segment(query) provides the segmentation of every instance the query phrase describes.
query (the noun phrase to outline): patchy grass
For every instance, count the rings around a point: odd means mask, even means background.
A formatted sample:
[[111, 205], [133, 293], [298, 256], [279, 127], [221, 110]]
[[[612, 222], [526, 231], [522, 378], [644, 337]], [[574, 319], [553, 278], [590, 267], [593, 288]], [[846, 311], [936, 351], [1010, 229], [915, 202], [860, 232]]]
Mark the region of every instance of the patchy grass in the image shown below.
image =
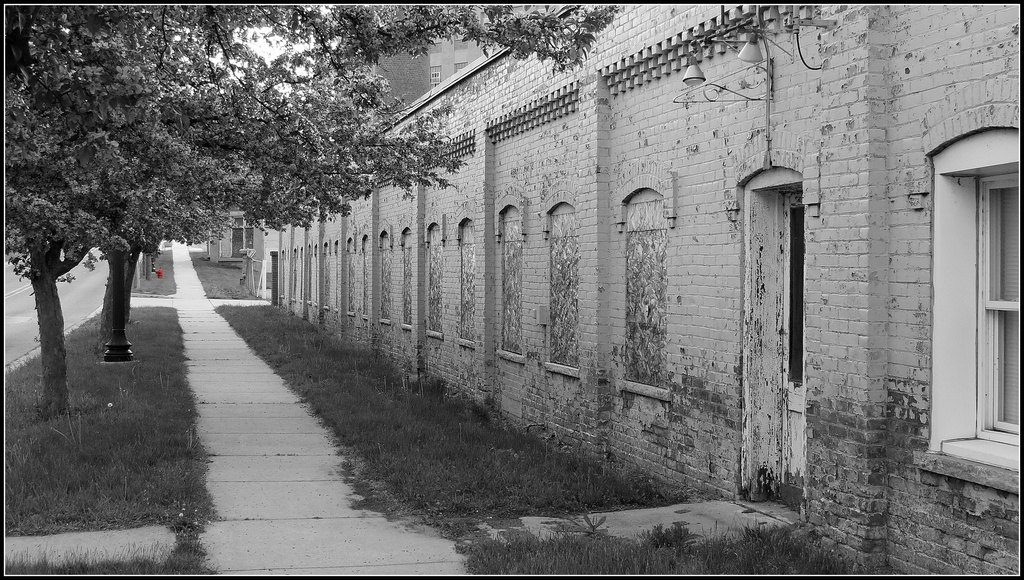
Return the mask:
[[258, 298], [249, 293], [245, 286], [240, 283], [243, 273], [241, 262], [211, 262], [207, 251], [194, 252], [190, 250], [190, 256], [196, 272], [200, 280], [207, 297], [219, 299], [235, 299], [254, 300]]
[[244, 307], [221, 306], [217, 310], [245, 340], [305, 400], [356, 459], [358, 476], [381, 485], [364, 484], [358, 491], [379, 498], [388, 494], [401, 506], [425, 517], [454, 536], [475, 528], [475, 522], [486, 517], [562, 514], [665, 505], [685, 500], [680, 491], [665, 489], [646, 476], [626, 473], [586, 457], [581, 453], [506, 426], [495, 418], [487, 406], [443, 398], [441, 383], [415, 384], [367, 348], [344, 341], [272, 306]]
[[154, 524], [169, 526], [179, 535], [179, 549], [187, 550], [188, 537], [195, 535], [213, 516], [213, 506], [205, 485], [206, 456], [194, 429], [197, 413], [186, 379], [182, 334], [174, 308], [135, 308], [128, 332], [136, 360], [126, 363], [102, 363], [93, 350], [98, 338], [97, 320], [91, 320], [68, 335], [66, 340], [71, 412], [46, 422], [39, 418], [36, 409], [41, 394], [39, 358], [5, 374], [5, 534], [20, 536], [80, 531], [130, 528]]
[[191, 534], [184, 538], [179, 535], [175, 548], [165, 560], [158, 560], [143, 555], [122, 561], [102, 561], [96, 562], [83, 559], [74, 559], [57, 562], [50, 562], [45, 558], [29, 561], [25, 561], [17, 558], [5, 562], [5, 574], [18, 575], [79, 575], [83, 574], [154, 575], [187, 574], [194, 575], [214, 573], [205, 565], [205, 552], [201, 546], [197, 534]]
[[467, 568], [474, 574], [591, 575], [603, 574], [664, 575], [750, 574], [765, 575], [848, 574], [856, 571], [853, 565], [820, 547], [808, 533], [791, 527], [770, 527], [752, 528], [707, 539], [693, 534], [679, 524], [666, 530], [658, 526], [639, 535], [637, 539], [614, 538], [600, 533], [582, 535], [564, 534], [542, 541], [527, 533], [520, 533], [498, 540], [487, 540], [463, 547], [461, 551], [467, 556]]
[[150, 295], [174, 295], [177, 291], [174, 275], [172, 251], [162, 249], [155, 258], [155, 267], [162, 270], [163, 278], [158, 278], [155, 272], [150, 271], [146, 280], [146, 271], [140, 271], [137, 276], [138, 282], [131, 290], [133, 294]]
[[579, 533], [565, 533], [544, 542], [526, 533], [498, 540], [482, 539], [477, 523], [531, 515], [553, 516], [638, 507], [651, 507], [686, 501], [680, 490], [666, 489], [645, 476], [616, 469], [552, 442], [507, 426], [485, 405], [444, 397], [444, 385], [436, 380], [419, 384], [399, 372], [366, 347], [344, 341], [274, 307], [221, 306], [217, 310], [263, 359], [275, 369], [334, 433], [348, 456], [347, 471], [358, 493], [368, 499], [360, 506], [393, 514], [420, 516], [448, 536], [461, 540], [459, 550], [465, 554], [470, 572], [482, 574], [845, 574], [852, 566], [820, 549], [813, 537], [792, 528], [759, 529], [706, 540], [679, 526], [665, 530], [658, 527], [633, 540], [606, 536], [598, 522]]

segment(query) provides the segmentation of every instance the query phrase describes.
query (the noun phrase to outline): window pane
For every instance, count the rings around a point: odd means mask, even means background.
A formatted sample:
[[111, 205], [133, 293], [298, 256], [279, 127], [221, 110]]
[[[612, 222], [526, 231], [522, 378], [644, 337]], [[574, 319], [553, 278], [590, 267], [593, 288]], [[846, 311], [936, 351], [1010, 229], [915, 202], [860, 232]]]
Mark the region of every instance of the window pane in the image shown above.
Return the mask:
[[1005, 311], [999, 313], [1000, 323], [1000, 349], [999, 358], [1000, 406], [997, 414], [998, 420], [1019, 426], [1019, 312]]
[[998, 237], [993, 237], [991, 244], [993, 286], [991, 300], [1019, 301], [1019, 187], [1008, 188], [992, 189], [990, 195], [992, 215], [992, 223], [998, 230]]

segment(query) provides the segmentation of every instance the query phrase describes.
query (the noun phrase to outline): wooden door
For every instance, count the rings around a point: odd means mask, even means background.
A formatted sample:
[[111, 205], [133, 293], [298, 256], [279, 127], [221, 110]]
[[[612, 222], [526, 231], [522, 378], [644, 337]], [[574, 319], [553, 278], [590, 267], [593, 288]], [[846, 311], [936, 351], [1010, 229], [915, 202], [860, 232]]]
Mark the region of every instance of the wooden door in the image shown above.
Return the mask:
[[803, 370], [804, 270], [804, 227], [799, 182], [779, 183], [778, 176], [751, 182], [764, 185], [759, 188], [748, 188], [745, 197], [745, 222], [746, 226], [743, 361], [744, 414], [742, 468], [744, 486], [752, 501], [780, 500], [796, 507], [803, 502], [803, 475], [806, 461]]

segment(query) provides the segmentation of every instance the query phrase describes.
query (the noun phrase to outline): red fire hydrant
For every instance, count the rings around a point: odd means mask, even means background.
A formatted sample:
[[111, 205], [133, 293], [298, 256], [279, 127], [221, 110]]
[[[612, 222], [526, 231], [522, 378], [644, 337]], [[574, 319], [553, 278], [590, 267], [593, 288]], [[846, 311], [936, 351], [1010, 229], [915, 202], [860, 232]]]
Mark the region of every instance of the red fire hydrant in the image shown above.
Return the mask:
[[163, 277], [163, 272], [162, 268], [158, 268], [155, 272], [158, 279], [162, 279]]

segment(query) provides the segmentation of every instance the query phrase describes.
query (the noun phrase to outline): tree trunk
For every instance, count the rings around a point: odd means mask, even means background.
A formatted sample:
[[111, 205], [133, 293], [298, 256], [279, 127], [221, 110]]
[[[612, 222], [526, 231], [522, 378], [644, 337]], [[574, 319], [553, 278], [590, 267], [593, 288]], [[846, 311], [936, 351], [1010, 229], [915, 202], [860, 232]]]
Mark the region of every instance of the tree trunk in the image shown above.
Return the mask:
[[37, 256], [33, 254], [33, 265], [38, 274], [30, 278], [34, 294], [39, 330], [42, 374], [43, 397], [39, 409], [40, 416], [45, 419], [53, 418], [69, 410], [69, 392], [67, 378], [66, 347], [64, 333], [64, 319], [57, 284], [58, 275], [43, 258], [36, 260]]
[[[100, 318], [100, 328], [99, 337], [96, 349], [97, 354], [102, 355], [110, 338], [113, 327], [113, 283], [112, 278], [115, 268], [108, 268], [108, 278], [105, 289]], [[124, 311], [126, 324], [130, 319], [131, 293], [132, 280], [135, 274], [138, 258], [141, 252], [141, 246], [131, 246], [130, 251], [125, 253], [125, 265], [124, 269], [125, 289]]]

